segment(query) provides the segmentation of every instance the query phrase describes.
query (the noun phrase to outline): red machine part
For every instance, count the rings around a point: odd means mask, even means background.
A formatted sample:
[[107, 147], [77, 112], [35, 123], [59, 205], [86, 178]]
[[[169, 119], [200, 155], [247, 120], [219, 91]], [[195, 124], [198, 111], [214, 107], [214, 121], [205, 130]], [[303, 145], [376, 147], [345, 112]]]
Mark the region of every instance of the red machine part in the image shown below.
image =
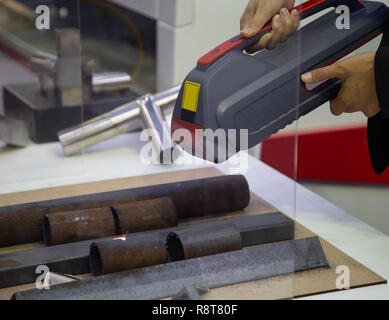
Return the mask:
[[[367, 129], [365, 125], [355, 127], [326, 129], [315, 131], [307, 131], [300, 133], [298, 137], [297, 158], [297, 179], [315, 181], [349, 183], [376, 184], [389, 185], [389, 169], [379, 176], [375, 173], [370, 162], [370, 159], [367, 140]], [[263, 142], [261, 156], [262, 161], [284, 174], [292, 178], [295, 178], [294, 161], [295, 144], [296, 138], [295, 133], [286, 133], [282, 134], [278, 134]]]
[[[235, 48], [243, 44], [250, 42], [250, 39], [244, 38], [240, 35], [238, 35], [224, 42], [218, 46], [207, 53], [198, 60], [198, 65], [207, 66], [213, 63], [219, 58]], [[298, 11], [300, 15], [309, 12], [314, 9], [326, 4], [327, 3], [331, 3], [327, 0], [310, 0], [294, 8]], [[263, 34], [271, 29], [271, 24], [268, 22], [258, 34], [259, 35]], [[349, 0], [350, 3], [355, 5], [356, 4], [361, 8], [365, 7], [362, 2], [358, 0], [353, 1]], [[345, 2], [344, 4], [349, 4]]]

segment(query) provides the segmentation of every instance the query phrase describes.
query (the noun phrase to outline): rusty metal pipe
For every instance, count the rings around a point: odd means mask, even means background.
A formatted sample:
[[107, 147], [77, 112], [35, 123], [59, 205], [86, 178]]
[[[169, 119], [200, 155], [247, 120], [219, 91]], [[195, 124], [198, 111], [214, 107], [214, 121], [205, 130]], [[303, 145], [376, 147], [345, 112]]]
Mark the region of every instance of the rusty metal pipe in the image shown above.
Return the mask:
[[167, 262], [167, 252], [165, 246], [165, 238], [161, 237], [151, 237], [148, 235], [141, 235], [127, 239], [126, 235], [122, 235], [110, 240], [92, 242], [90, 249], [90, 254], [89, 258], [91, 271], [94, 276], [98, 275], [111, 273], [160, 264]]
[[110, 207], [105, 208], [101, 208], [64, 212], [53, 213], [48, 215], [45, 215], [43, 225], [43, 239], [46, 245], [55, 245], [110, 236], [117, 234], [117, 229], [113, 213]]
[[142, 200], [164, 197], [170, 197], [175, 205], [179, 219], [189, 218], [244, 209], [249, 203], [250, 195], [248, 183], [243, 175], [232, 175], [228, 176], [222, 176], [178, 182], [107, 192], [64, 198], [0, 207], [0, 246], [14, 245], [42, 240], [42, 225], [45, 214], [67, 211], [106, 207], [126, 203], [131, 201]]
[[62, 212], [45, 215], [43, 225], [43, 239], [46, 245], [55, 245], [92, 239], [101, 238], [113, 235], [125, 234], [165, 228], [177, 226], [178, 222], [177, 213], [171, 198], [164, 197], [155, 199], [131, 202], [127, 204], [102, 208]]
[[168, 260], [172, 262], [181, 260], [188, 259], [221, 253], [225, 252], [238, 250], [242, 249], [242, 240], [239, 230], [232, 224], [225, 224], [221, 226], [209, 226], [192, 228], [169, 233], [167, 237], [166, 244], [168, 255]]
[[110, 240], [103, 240], [92, 243], [90, 249], [90, 267], [93, 275], [98, 275], [111, 273], [160, 264], [170, 261], [176, 261], [242, 249], [242, 240], [239, 230], [232, 224], [227, 223], [212, 227], [210, 226], [192, 228], [170, 233], [165, 237], [163, 233], [152, 236], [145, 234], [133, 237], [129, 237], [122, 235]]
[[177, 213], [173, 201], [167, 197], [159, 198], [149, 200], [132, 202], [127, 204], [111, 207], [117, 222], [118, 230], [118, 234], [126, 234], [145, 231], [149, 230], [166, 228], [170, 227], [177, 226], [178, 222]]

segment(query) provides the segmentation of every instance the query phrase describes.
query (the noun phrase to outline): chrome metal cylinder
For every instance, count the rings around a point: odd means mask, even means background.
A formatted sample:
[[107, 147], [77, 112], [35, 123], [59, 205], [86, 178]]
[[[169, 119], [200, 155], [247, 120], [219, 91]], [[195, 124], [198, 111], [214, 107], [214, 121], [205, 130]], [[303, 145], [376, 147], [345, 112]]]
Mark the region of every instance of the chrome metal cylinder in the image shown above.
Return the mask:
[[145, 129], [149, 129], [147, 133], [151, 139], [154, 148], [157, 153], [157, 159], [160, 163], [167, 164], [171, 164], [175, 160], [173, 157], [173, 152], [175, 145], [171, 138], [170, 130], [166, 122], [161, 108], [156, 105], [153, 100], [153, 96], [147, 96], [139, 102], [139, 105], [141, 116], [142, 121]]
[[106, 93], [117, 92], [121, 91], [128, 90], [131, 84], [132, 78], [128, 73], [122, 72], [105, 72], [103, 73], [98, 73], [92, 74], [91, 79], [91, 84], [92, 90], [94, 94]]
[[155, 105], [159, 107], [162, 111], [167, 109], [174, 104], [178, 96], [180, 85], [171, 89], [159, 93], [152, 96], [148, 95], [123, 105], [111, 111], [91, 120], [85, 122], [77, 126], [63, 130], [58, 133], [58, 137], [64, 151], [65, 155], [69, 156], [77, 154], [86, 148], [121, 134], [147, 126], [141, 116], [141, 106], [147, 101], [152, 100]]

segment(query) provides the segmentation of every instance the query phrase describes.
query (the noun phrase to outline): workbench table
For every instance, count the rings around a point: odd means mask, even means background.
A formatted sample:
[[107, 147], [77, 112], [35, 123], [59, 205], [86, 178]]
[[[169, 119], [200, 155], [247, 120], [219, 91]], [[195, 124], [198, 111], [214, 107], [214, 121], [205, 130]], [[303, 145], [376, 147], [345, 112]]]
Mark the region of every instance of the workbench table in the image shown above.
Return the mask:
[[[7, 148], [0, 151], [0, 194], [94, 181], [107, 180], [118, 178], [144, 175], [205, 167], [214, 164], [178, 165], [145, 165], [140, 162], [139, 153], [141, 146], [139, 142], [139, 133], [133, 133], [120, 136], [89, 149], [82, 155], [68, 158], [64, 157], [59, 143], [54, 143], [39, 145], [32, 145], [23, 149]], [[248, 155], [248, 172], [242, 172], [248, 180], [251, 191], [256, 194], [275, 207], [291, 217], [295, 217], [297, 221], [315, 233], [386, 279], [389, 279], [389, 237], [366, 224], [263, 163]], [[313, 296], [304, 299], [389, 299], [389, 286], [385, 284]], [[228, 164], [222, 164], [214, 166], [226, 174], [235, 173], [237, 168]]]

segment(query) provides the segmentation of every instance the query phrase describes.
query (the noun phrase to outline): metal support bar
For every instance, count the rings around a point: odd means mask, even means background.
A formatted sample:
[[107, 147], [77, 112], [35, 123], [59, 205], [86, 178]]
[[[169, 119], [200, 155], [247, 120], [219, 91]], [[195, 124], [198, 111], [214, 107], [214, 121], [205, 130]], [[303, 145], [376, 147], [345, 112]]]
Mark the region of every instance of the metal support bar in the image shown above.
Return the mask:
[[329, 266], [318, 237], [288, 241], [208, 256], [164, 264], [112, 274], [92, 278], [56, 286], [50, 290], [40, 290], [36, 289], [15, 293], [12, 299], [23, 300], [62, 299], [71, 300], [92, 300], [97, 299], [101, 300], [128, 299], [134, 300], [143, 299], [158, 299], [174, 296], [183, 289], [191, 286], [209, 288], [215, 288], [282, 275], [290, 274], [300, 271]]
[[[0, 288], [35, 282], [37, 275], [35, 272], [38, 265], [47, 265], [51, 271], [56, 272], [77, 275], [91, 272], [89, 262], [89, 251], [91, 243], [98, 239], [60, 245], [7, 253], [0, 255]], [[152, 237], [165, 238], [169, 233], [196, 227], [200, 227], [224, 225], [226, 223], [230, 223], [236, 226], [240, 233], [242, 240], [242, 246], [245, 247], [279, 241], [294, 239], [294, 221], [278, 212], [272, 213], [202, 222], [194, 224], [187, 224], [176, 227], [149, 231], [140, 233]], [[139, 232], [125, 236], [129, 239], [133, 237], [139, 237]], [[109, 240], [117, 237], [106, 237], [98, 240]]]
[[81, 46], [80, 31], [77, 29], [56, 29], [57, 39], [57, 50], [58, 56], [56, 66], [56, 92], [60, 100], [63, 107], [68, 107], [79, 106], [83, 104], [82, 85], [82, 75], [81, 52]]
[[0, 141], [10, 146], [23, 147], [27, 146], [30, 142], [27, 125], [24, 121], [19, 120], [7, 117], [0, 115]]

